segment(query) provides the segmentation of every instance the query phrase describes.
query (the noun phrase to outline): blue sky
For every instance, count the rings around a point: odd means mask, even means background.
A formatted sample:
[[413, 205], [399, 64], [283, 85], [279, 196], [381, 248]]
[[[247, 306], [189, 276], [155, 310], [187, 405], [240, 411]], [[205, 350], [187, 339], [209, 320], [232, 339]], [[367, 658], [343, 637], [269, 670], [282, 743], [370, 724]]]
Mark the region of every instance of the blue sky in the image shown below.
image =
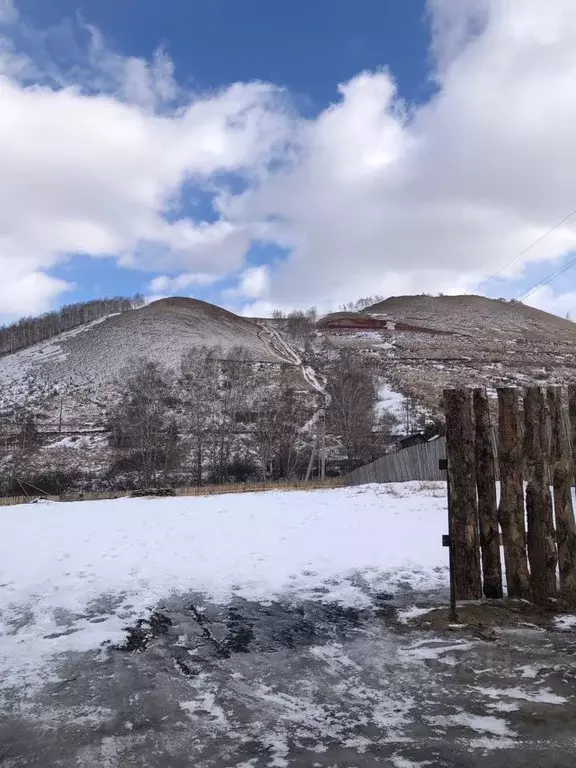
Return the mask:
[[429, 92], [429, 33], [425, 21], [426, 5], [420, 0], [396, 3], [379, 0], [358, 0], [352, 3], [329, 0], [298, 0], [292, 3], [280, 3], [267, 0], [163, 0], [86, 0], [80, 3], [75, 0], [20, 0], [19, 8], [43, 29], [79, 14], [103, 32], [114, 49], [128, 55], [149, 58], [159, 45], [165, 46], [173, 61], [180, 81], [202, 90], [254, 79], [266, 80], [288, 88], [300, 99], [303, 109], [315, 113], [335, 98], [335, 86], [365, 69], [372, 70], [383, 66], [390, 67], [398, 79], [402, 94], [409, 99], [424, 99]]
[[[576, 205], [576, 193], [568, 171], [574, 151], [567, 127], [576, 116], [565, 89], [576, 69], [576, 16], [567, 0], [550, 0], [545, 13], [538, 0], [509, 0], [506, 14], [495, 0], [466, 0], [456, 7], [451, 0], [406, 0], [402, 2], [301, 0], [286, 5], [265, 0], [84, 0], [0, 0], [0, 80], [4, 85], [5, 123], [0, 116], [0, 164], [4, 150], [10, 170], [0, 197], [8, 202], [0, 227], [0, 259], [8, 276], [0, 293], [0, 317], [4, 319], [95, 296], [141, 292], [151, 297], [175, 293], [200, 297], [248, 314], [315, 304], [325, 311], [362, 295], [425, 292], [467, 292], [545, 232]], [[576, 216], [482, 289], [487, 295], [515, 297], [571, 259], [576, 243]], [[531, 302], [560, 314], [576, 311], [576, 268], [536, 293]]]
[[[316, 115], [336, 98], [336, 84], [347, 80], [362, 71], [388, 67], [395, 72], [401, 96], [411, 101], [424, 101], [435, 87], [429, 76], [429, 37], [425, 2], [416, 0], [400, 3], [384, 3], [379, 0], [361, 0], [353, 3], [318, 0], [284, 4], [260, 0], [237, 3], [232, 0], [170, 0], [160, 3], [154, 0], [89, 0], [80, 4], [74, 0], [21, 0], [20, 11], [42, 28], [56, 25], [79, 14], [102, 31], [115, 49], [126, 55], [149, 58], [160, 44], [173, 60], [178, 79], [192, 89], [204, 91], [227, 86], [237, 81], [267, 80], [289, 90], [304, 115]], [[148, 291], [149, 276], [117, 268], [114, 259], [96, 260], [77, 256], [51, 273], [78, 286], [66, 294], [65, 300], [80, 300], [112, 291], [119, 294]], [[265, 264], [279, 255], [277, 249], [254, 246], [247, 255], [248, 264]], [[219, 300], [212, 287], [194, 289], [196, 298]]]

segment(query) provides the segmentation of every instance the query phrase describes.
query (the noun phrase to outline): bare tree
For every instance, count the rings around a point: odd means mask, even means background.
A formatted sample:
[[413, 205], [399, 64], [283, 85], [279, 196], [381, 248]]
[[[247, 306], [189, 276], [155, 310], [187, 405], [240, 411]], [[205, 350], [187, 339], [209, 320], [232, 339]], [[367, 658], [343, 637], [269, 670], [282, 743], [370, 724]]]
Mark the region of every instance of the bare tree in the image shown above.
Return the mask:
[[379, 295], [365, 297], [340, 305], [340, 311], [360, 311], [380, 302], [384, 301], [384, 297]]
[[140, 306], [145, 302], [142, 294], [137, 294], [132, 298], [118, 297], [98, 299], [63, 306], [58, 310], [46, 313], [40, 316], [23, 318], [9, 325], [0, 327], [0, 355], [7, 354], [46, 340], [66, 331], [101, 318], [107, 315], [122, 312]]
[[219, 399], [220, 358], [222, 353], [219, 347], [200, 346], [191, 348], [184, 353], [181, 363], [181, 374], [179, 380], [181, 395], [182, 420], [187, 426], [195, 444], [196, 464], [196, 484], [201, 485], [203, 481], [203, 468], [206, 449], [216, 427], [220, 406]]
[[246, 409], [246, 405], [250, 403], [257, 385], [255, 365], [251, 352], [242, 346], [236, 346], [224, 354], [220, 362], [219, 397], [219, 415], [216, 433], [215, 450], [213, 456], [213, 463], [215, 478], [219, 483], [227, 480], [227, 470], [230, 462], [237, 433], [242, 421], [241, 415]]
[[290, 478], [296, 469], [300, 455], [298, 444], [302, 441], [300, 434], [307, 412], [302, 403], [298, 402], [297, 392], [283, 380], [279, 386], [269, 386], [261, 388], [258, 392], [254, 406], [254, 422], [252, 432], [253, 445], [264, 482], [268, 476]]
[[307, 313], [297, 310], [288, 314], [286, 321], [285, 329], [288, 334], [297, 339], [304, 341], [314, 335], [315, 329], [315, 316], [310, 309]]
[[269, 473], [271, 474], [273, 461], [276, 455], [282, 427], [280, 410], [277, 396], [270, 391], [261, 394], [255, 406], [254, 426], [252, 430], [254, 450], [258, 460], [263, 482], [265, 482]]
[[165, 480], [169, 471], [177, 465], [178, 457], [179, 434], [174, 416], [174, 407], [176, 403], [174, 392], [174, 378], [171, 372], [156, 363], [144, 360], [138, 363], [132, 373], [128, 375], [121, 388], [119, 400], [110, 410], [108, 419], [112, 445], [124, 458], [123, 464], [137, 473], [139, 480], [142, 484], [156, 484], [161, 480]]
[[193, 347], [183, 356], [179, 384], [181, 395], [181, 411], [183, 422], [187, 426], [195, 446], [196, 458], [196, 482], [202, 483], [205, 465], [209, 464], [211, 480], [224, 483], [228, 478], [228, 469], [234, 457], [235, 448], [250, 413], [250, 404], [257, 386], [255, 364], [249, 351], [239, 345], [225, 352], [219, 347]]
[[327, 368], [328, 392], [331, 398], [331, 405], [327, 412], [327, 427], [334, 434], [339, 435], [349, 468], [371, 459], [374, 449], [376, 411], [377, 397], [374, 376], [366, 369], [361, 358], [350, 350], [341, 350], [337, 361]]

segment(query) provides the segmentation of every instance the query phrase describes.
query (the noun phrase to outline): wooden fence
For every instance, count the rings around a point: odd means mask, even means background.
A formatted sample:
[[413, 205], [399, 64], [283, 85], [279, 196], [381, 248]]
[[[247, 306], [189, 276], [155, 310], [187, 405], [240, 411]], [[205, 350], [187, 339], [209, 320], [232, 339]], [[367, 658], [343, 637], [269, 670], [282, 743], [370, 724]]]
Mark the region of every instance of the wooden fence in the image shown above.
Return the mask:
[[[570, 386], [567, 397], [559, 387], [528, 387], [523, 393], [511, 388], [498, 388], [498, 444], [496, 452], [486, 390], [482, 389], [444, 390], [444, 406], [446, 418], [446, 454], [448, 465], [448, 487], [450, 542], [456, 597], [460, 599], [479, 599], [483, 594], [487, 597], [500, 597], [503, 593], [500, 536], [501, 530], [508, 597], [530, 599], [542, 607], [548, 607], [560, 596], [572, 603], [576, 601], [576, 528], [572, 499], [576, 445], [576, 387]], [[497, 467], [499, 467], [500, 498], [497, 504]]]
[[[266, 483], [232, 483], [211, 485], [176, 487], [174, 491], [176, 496], [199, 496], [277, 491], [283, 491], [327, 489], [342, 487], [346, 484], [343, 478], [329, 478], [322, 480], [318, 478], [314, 478], [309, 481], [298, 480], [292, 481], [270, 481]], [[53, 496], [46, 494], [35, 496], [0, 497], [0, 507], [27, 504], [38, 501], [54, 501], [67, 502], [109, 500], [131, 497], [132, 491], [107, 491], [103, 492], [85, 492], [71, 493], [59, 496]]]
[[432, 441], [420, 444], [383, 456], [367, 465], [360, 467], [346, 475], [345, 479], [348, 484], [355, 485], [370, 483], [405, 482], [415, 480], [446, 480], [446, 472], [439, 469], [439, 460], [446, 457], [446, 439], [442, 437]]
[[[407, 448], [400, 451], [385, 455], [370, 463], [354, 470], [346, 475], [344, 479], [349, 485], [355, 485], [371, 483], [403, 482], [421, 480], [437, 481], [446, 480], [446, 472], [438, 469], [438, 460], [446, 457], [446, 440], [443, 436], [434, 440]], [[497, 429], [490, 424], [490, 436], [495, 462], [496, 480], [499, 480], [498, 442], [499, 438]], [[566, 431], [570, 433], [569, 409], [563, 405], [562, 416]], [[547, 423], [547, 444], [550, 445], [552, 440], [551, 426]], [[576, 425], [576, 409], [573, 416]], [[574, 439], [576, 445], [576, 434]]]

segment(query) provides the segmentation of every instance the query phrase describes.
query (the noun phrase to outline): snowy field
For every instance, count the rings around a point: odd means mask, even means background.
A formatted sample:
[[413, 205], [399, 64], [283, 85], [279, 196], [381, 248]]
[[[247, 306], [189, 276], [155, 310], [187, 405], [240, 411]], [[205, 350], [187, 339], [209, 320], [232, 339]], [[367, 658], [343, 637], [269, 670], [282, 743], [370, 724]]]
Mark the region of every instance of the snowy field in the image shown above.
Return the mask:
[[203, 497], [36, 504], [0, 509], [0, 765], [5, 768], [317, 768], [523, 767], [529, 765], [572, 766], [576, 743], [572, 726], [576, 713], [576, 627], [573, 617], [559, 618], [556, 632], [528, 624], [501, 631], [491, 643], [465, 625], [444, 633], [410, 626], [409, 617], [421, 616], [448, 591], [447, 550], [440, 545], [447, 523], [444, 485], [411, 483], [304, 492], [274, 492]]
[[[280, 492], [158, 499], [131, 499], [70, 503], [41, 503], [0, 509], [3, 533], [0, 542], [0, 674], [6, 684], [19, 678], [32, 685], [39, 670], [53, 654], [93, 649], [106, 642], [121, 643], [127, 626], [146, 615], [161, 600], [178, 593], [198, 592], [215, 602], [226, 603], [232, 595], [259, 602], [287, 596], [359, 607], [370, 605], [369, 591], [395, 591], [401, 586], [423, 591], [445, 585], [447, 556], [440, 544], [446, 525], [446, 503], [443, 485], [410, 483], [303, 492]], [[101, 602], [114, 608], [93, 623], [94, 606]], [[28, 617], [24, 631], [13, 632], [23, 613]], [[68, 618], [66, 635], [60, 632], [63, 614]]]

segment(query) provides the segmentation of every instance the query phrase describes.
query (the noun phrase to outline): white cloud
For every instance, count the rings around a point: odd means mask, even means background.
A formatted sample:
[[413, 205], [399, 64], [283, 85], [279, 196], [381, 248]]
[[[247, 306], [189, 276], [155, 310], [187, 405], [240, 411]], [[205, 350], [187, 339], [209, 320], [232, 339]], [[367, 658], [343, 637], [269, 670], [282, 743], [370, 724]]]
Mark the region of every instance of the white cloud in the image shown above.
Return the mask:
[[260, 266], [248, 267], [237, 276], [237, 283], [235, 287], [224, 290], [222, 294], [224, 300], [231, 303], [230, 307], [231, 311], [240, 311], [241, 314], [251, 316], [269, 314], [278, 306], [269, 301], [269, 296], [271, 284], [270, 269], [267, 265], [258, 265]]
[[92, 25], [84, 24], [83, 28], [90, 34], [90, 44], [87, 54], [87, 60], [83, 68], [76, 68], [76, 77], [96, 90], [113, 92], [116, 97], [151, 110], [156, 109], [175, 100], [181, 93], [174, 76], [173, 62], [164, 50], [160, 48], [156, 50], [150, 62], [142, 58], [130, 56], [122, 56], [108, 49], [100, 31]]
[[[44, 85], [24, 84], [16, 69], [18, 61], [26, 79], [31, 73], [30, 60], [15, 50], [8, 38], [0, 38], [0, 122], [0, 268], [5, 276], [14, 273], [14, 292], [29, 284], [21, 276], [43, 276], [40, 282], [51, 295], [65, 284], [46, 277], [45, 271], [74, 253], [95, 257], [114, 254], [122, 265], [154, 271], [163, 270], [222, 274], [240, 269], [251, 238], [247, 226], [220, 218], [209, 222], [180, 213], [181, 195], [185, 184], [212, 194], [214, 174], [234, 173], [248, 178], [260, 174], [286, 137], [289, 123], [280, 106], [277, 88], [261, 83], [240, 83], [206, 95], [180, 97], [173, 80], [172, 64], [166, 54], [158, 52], [151, 63], [107, 53], [94, 30], [88, 57], [91, 76], [80, 66], [76, 74], [86, 81], [59, 88], [60, 73], [51, 70]], [[166, 109], [166, 102], [179, 97], [174, 109]], [[8, 311], [6, 300], [1, 296], [0, 312]], [[102, 93], [93, 93], [101, 75]]]
[[106, 96], [86, 96], [73, 89], [55, 91], [45, 88], [22, 88], [6, 79], [0, 79], [0, 165], [3, 171], [0, 181], [0, 229], [4, 234], [4, 253], [14, 257], [36, 254], [48, 265], [67, 251], [95, 255], [124, 253], [126, 261], [137, 262], [138, 246], [150, 244], [180, 265], [208, 269], [223, 253], [232, 268], [240, 262], [247, 243], [242, 226], [221, 220], [211, 224], [186, 218], [168, 219], [163, 215], [176, 199], [182, 184], [192, 177], [200, 184], [216, 172], [235, 171], [264, 159], [274, 135], [273, 125], [265, 119], [265, 104], [272, 90], [262, 85], [239, 85], [190, 105], [180, 116], [168, 118], [155, 116]]
[[154, 295], [163, 292], [167, 295], [172, 295], [192, 286], [207, 287], [215, 284], [220, 279], [216, 275], [205, 273], [183, 273], [174, 277], [163, 275], [158, 276], [151, 280], [149, 284], [149, 289]]
[[550, 286], [547, 285], [540, 288], [527, 298], [525, 303], [529, 305], [557, 315], [565, 317], [569, 315], [572, 320], [576, 321], [576, 290], [556, 294]]
[[13, 0], [0, 0], [0, 24], [13, 24], [17, 22], [19, 15], [17, 9], [14, 4]]
[[252, 317], [263, 318], [270, 317], [275, 310], [280, 308], [273, 303], [268, 301], [255, 301], [243, 305], [239, 310], [236, 308], [231, 308], [230, 311], [237, 312], [241, 315], [247, 317]]
[[37, 315], [49, 310], [55, 297], [72, 287], [66, 282], [37, 271], [28, 271], [20, 274], [16, 273], [4, 272], [0, 284], [0, 318], [2, 322], [11, 321], [18, 317], [26, 315]]
[[245, 298], [256, 299], [262, 298], [268, 293], [270, 286], [270, 281], [269, 268], [265, 265], [261, 265], [246, 269], [240, 277], [238, 290], [240, 295]]
[[[430, 6], [435, 34], [433, 49], [439, 58], [437, 73], [438, 90], [426, 104], [411, 108], [398, 99], [390, 72], [365, 72], [339, 87], [340, 99], [313, 120], [299, 124], [299, 150], [289, 168], [270, 175], [258, 189], [249, 189], [242, 198], [221, 199], [222, 212], [233, 221], [250, 223], [291, 252], [290, 257], [276, 268], [272, 278], [271, 299], [304, 306], [320, 300], [338, 302], [362, 294], [431, 291], [465, 291], [511, 259], [576, 205], [574, 189], [576, 102], [572, 97], [576, 75], [576, 4], [571, 0], [508, 0], [469, 0], [457, 4], [450, 0], [436, 0]], [[505, 273], [517, 276], [526, 260], [554, 259], [576, 246], [576, 218], [556, 231]]]
[[[190, 95], [178, 87], [170, 58], [160, 49], [151, 60], [116, 55], [107, 48], [97, 30], [85, 24], [91, 39], [81, 61], [64, 73], [44, 57], [42, 65], [14, 46], [5, 26], [0, 40], [0, 268], [6, 276], [0, 306], [44, 304], [66, 285], [47, 276], [46, 271], [75, 252], [91, 256], [114, 255], [122, 265], [161, 273], [155, 296], [184, 289], [185, 274], [239, 275], [237, 286], [226, 295], [249, 307], [318, 305], [325, 309], [361, 295], [469, 290], [540, 236], [576, 205], [574, 189], [576, 102], [572, 97], [576, 77], [576, 4], [571, 0], [461, 0], [429, 0], [436, 92], [426, 104], [410, 105], [399, 100], [392, 72], [364, 72], [339, 86], [338, 100], [313, 119], [299, 119], [288, 112], [276, 86], [241, 82], [214, 93]], [[572, 219], [503, 273], [517, 278], [526, 260], [555, 259], [576, 246], [576, 221]], [[182, 213], [181, 200], [188, 190], [217, 195], [218, 218], [207, 220]], [[287, 257], [271, 267], [246, 267], [245, 254], [254, 240], [275, 243], [287, 251]], [[220, 181], [228, 173], [243, 176], [248, 188], [235, 196]], [[10, 3], [0, 1], [0, 17], [19, 23]]]

